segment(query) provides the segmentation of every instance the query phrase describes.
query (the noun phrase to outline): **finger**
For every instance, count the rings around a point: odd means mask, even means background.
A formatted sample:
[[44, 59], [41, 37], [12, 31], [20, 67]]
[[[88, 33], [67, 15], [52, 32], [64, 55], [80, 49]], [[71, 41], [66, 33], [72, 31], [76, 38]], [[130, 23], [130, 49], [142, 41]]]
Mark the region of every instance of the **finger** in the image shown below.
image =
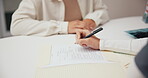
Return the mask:
[[83, 30], [76, 30], [76, 34], [75, 38], [76, 40], [76, 44], [78, 44], [78, 42], [83, 36], [82, 37]]
[[91, 24], [87, 24], [87, 26], [86, 24], [84, 28], [91, 31], [95, 29], [96, 26]]
[[86, 29], [90, 31], [94, 30], [96, 28], [92, 26], [85, 26], [84, 30], [85, 29]]
[[80, 30], [76, 30], [76, 39], [80, 39], [81, 37], [81, 31]]
[[91, 31], [95, 28], [91, 26], [90, 26], [86, 26], [83, 28], [89, 31]]
[[84, 28], [86, 26], [85, 22], [79, 21], [76, 26], [76, 27], [80, 27]]
[[91, 27], [88, 29], [92, 31], [94, 28], [95, 27]]
[[87, 45], [86, 44], [82, 44], [83, 47], [87, 48]]
[[76, 31], [76, 40], [79, 39], [83, 38], [84, 37], [89, 34], [90, 34], [90, 31], [86, 30], [82, 30], [80, 29]]
[[85, 31], [85, 35], [89, 35], [91, 32], [92, 31], [86, 30]]
[[89, 30], [90, 30], [88, 26], [85, 26], [84, 29]]
[[78, 24], [74, 26], [77, 28], [79, 28], [84, 29], [84, 25], [80, 25]]
[[88, 46], [88, 42], [87, 39], [79, 39], [78, 42], [78, 44], [84, 47]]

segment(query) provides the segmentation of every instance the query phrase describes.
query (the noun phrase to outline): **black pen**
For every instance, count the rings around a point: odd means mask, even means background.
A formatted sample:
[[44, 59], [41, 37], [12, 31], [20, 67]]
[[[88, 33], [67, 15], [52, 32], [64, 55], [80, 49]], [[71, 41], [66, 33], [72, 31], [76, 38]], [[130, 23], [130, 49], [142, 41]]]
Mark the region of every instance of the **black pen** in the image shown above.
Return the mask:
[[88, 35], [83, 38], [83, 39], [88, 38], [92, 36], [102, 30], [104, 29], [101, 27], [98, 29], [97, 29]]

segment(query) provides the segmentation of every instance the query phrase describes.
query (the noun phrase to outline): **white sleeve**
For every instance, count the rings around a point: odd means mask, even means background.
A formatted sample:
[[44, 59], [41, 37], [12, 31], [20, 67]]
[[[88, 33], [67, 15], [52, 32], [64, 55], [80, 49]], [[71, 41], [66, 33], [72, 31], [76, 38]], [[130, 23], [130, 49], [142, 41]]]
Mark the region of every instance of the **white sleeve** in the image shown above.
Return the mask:
[[93, 2], [94, 6], [94, 10], [93, 8], [94, 12], [87, 14], [84, 19], [90, 19], [94, 20], [97, 26], [100, 24], [103, 24], [109, 20], [108, 12], [107, 11], [107, 6], [101, 1], [103, 0], [94, 0], [94, 4]]
[[139, 39], [125, 40], [100, 40], [100, 50], [107, 50], [119, 52], [128, 53], [130, 52], [132, 54], [137, 54], [148, 42], [148, 38], [142, 38], [144, 39]]
[[34, 0], [22, 0], [22, 2], [21, 2], [19, 7], [13, 15], [12, 17], [11, 28], [11, 34], [14, 35], [31, 35], [46, 36], [54, 34], [63, 33], [67, 33], [68, 22], [58, 21], [52, 20], [48, 21], [36, 20], [37, 16], [36, 8], [35, 6], [35, 2], [32, 1]]

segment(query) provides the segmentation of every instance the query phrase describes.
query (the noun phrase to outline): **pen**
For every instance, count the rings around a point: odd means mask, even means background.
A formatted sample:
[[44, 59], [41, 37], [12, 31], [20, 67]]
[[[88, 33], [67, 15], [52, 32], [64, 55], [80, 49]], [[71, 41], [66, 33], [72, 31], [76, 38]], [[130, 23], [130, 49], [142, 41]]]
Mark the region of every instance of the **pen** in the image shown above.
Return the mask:
[[94, 31], [88, 35], [83, 38], [83, 39], [88, 38], [92, 36], [102, 30], [104, 29], [101, 27], [100, 28]]

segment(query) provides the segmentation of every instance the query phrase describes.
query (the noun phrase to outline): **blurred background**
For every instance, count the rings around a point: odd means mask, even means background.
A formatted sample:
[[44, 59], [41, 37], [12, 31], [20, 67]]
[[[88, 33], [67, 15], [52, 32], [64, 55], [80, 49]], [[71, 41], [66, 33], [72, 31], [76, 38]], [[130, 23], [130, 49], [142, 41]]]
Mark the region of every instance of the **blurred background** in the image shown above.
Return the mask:
[[[143, 16], [145, 8], [146, 2], [148, 0], [103, 0], [104, 2], [108, 7], [109, 14], [111, 19], [123, 18], [124, 17], [139, 16]], [[6, 37], [11, 36], [10, 31], [10, 29], [11, 17], [14, 12], [18, 7], [20, 2], [22, 1], [20, 0], [0, 0], [0, 38], [2, 38]]]
[[10, 29], [11, 17], [15, 10], [18, 8], [19, 4], [22, 0], [0, 0], [0, 38], [5, 37], [11, 36], [10, 31]]

